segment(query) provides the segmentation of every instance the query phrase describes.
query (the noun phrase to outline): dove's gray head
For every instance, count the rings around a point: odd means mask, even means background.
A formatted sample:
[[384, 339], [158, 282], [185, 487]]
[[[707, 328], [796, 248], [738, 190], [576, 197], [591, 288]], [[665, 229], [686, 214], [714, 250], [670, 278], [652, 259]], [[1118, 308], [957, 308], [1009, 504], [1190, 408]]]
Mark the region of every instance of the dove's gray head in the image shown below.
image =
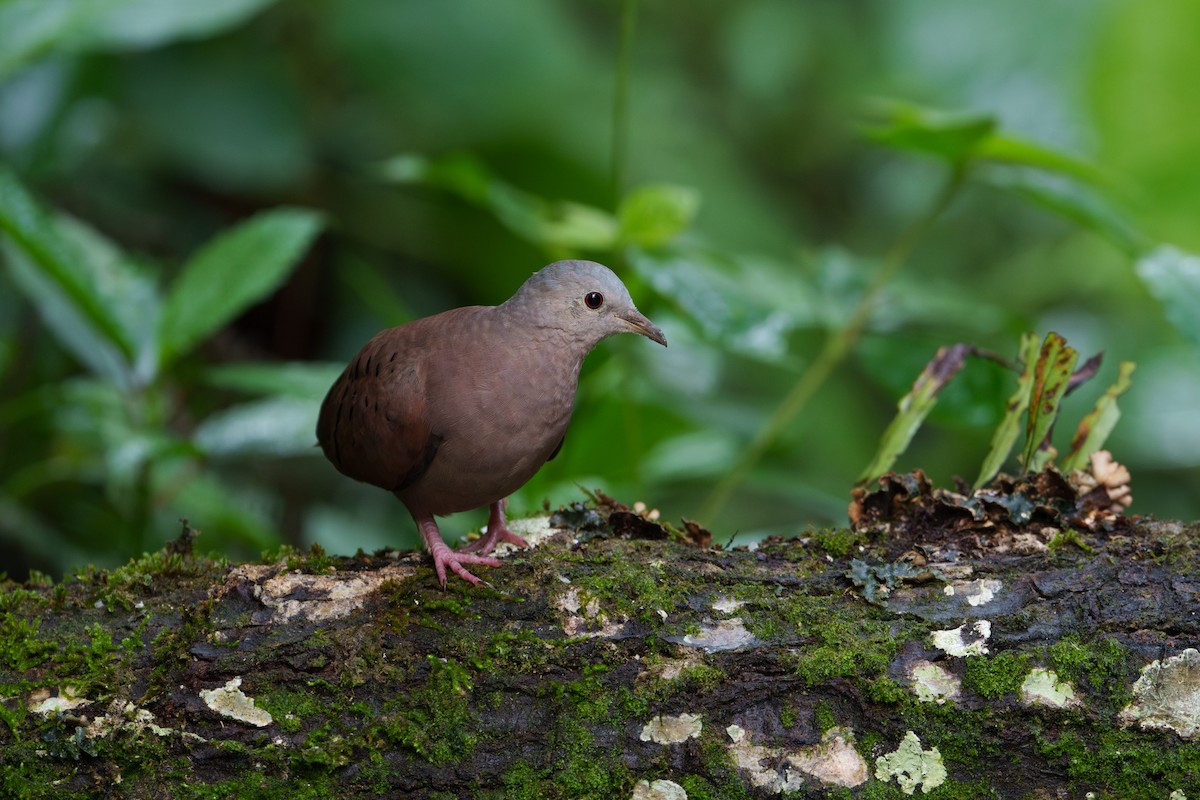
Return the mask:
[[502, 307], [511, 313], [520, 315], [524, 324], [565, 332], [570, 340], [590, 348], [606, 337], [621, 333], [638, 333], [666, 347], [667, 342], [661, 330], [637, 310], [624, 284], [609, 268], [595, 262], [570, 260], [552, 263], [532, 275]]

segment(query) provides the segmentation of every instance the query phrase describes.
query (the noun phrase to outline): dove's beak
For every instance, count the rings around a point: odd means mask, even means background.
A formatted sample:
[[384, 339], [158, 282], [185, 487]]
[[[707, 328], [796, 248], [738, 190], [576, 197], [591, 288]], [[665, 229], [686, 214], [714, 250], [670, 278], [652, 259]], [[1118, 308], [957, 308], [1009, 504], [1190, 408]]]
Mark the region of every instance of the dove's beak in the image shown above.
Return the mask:
[[653, 341], [667, 347], [667, 341], [661, 329], [653, 323], [646, 317], [635, 309], [619, 315], [629, 325], [632, 332], [643, 335]]

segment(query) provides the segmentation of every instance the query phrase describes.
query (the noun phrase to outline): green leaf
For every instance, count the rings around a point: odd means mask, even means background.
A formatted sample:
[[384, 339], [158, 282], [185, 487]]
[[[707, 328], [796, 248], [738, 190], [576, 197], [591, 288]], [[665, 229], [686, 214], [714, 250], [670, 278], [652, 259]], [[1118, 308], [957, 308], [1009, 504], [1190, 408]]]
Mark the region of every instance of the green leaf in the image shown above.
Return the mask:
[[790, 265], [757, 258], [741, 257], [706, 248], [678, 246], [653, 252], [630, 246], [626, 254], [630, 266], [639, 277], [683, 311], [706, 339], [717, 342], [727, 350], [771, 363], [795, 363], [795, 352], [789, 347], [788, 334], [803, 326], [816, 326], [829, 308], [820, 305], [811, 286], [798, 277]]
[[1148, 253], [1138, 260], [1135, 267], [1138, 276], [1163, 306], [1167, 318], [1175, 328], [1200, 350], [1200, 256], [1169, 246], [1164, 245]]
[[858, 477], [856, 484], [861, 485], [872, 483], [889, 470], [910, 443], [918, 428], [936, 403], [938, 392], [961, 370], [966, 358], [975, 350], [967, 345], [959, 344], [940, 348], [934, 358], [925, 368], [915, 382], [911, 391], [900, 400], [897, 413], [883, 435], [878, 449], [873, 459]]
[[322, 224], [320, 215], [313, 211], [296, 208], [281, 208], [261, 213], [217, 237], [192, 256], [167, 295], [160, 320], [159, 335], [162, 363], [166, 364], [188, 351], [281, 285], [317, 234]]
[[90, 0], [9, 0], [0, 3], [0, 80], [49, 52], [84, 52], [94, 49], [149, 48], [180, 38], [198, 38], [208, 36], [240, 23], [277, 0]]
[[276, 456], [308, 455], [317, 453], [315, 428], [320, 400], [288, 396], [273, 396], [264, 399], [237, 405], [210, 415], [196, 429], [193, 439], [196, 446], [207, 455], [216, 457], [253, 455]]
[[883, 146], [928, 154], [954, 164], [960, 164], [975, 156], [979, 145], [996, 130], [996, 120], [992, 115], [964, 112], [948, 112], [897, 101], [881, 100], [874, 104], [875, 116], [882, 118], [881, 123], [864, 128], [864, 135]]
[[1146, 239], [1105, 194], [1092, 187], [1057, 176], [1026, 169], [995, 169], [981, 172], [978, 177], [987, 183], [1012, 192], [1062, 217], [1106, 238], [1115, 246], [1131, 257], [1135, 257], [1147, 247]]
[[700, 193], [693, 188], [679, 185], [658, 184], [637, 187], [624, 197], [617, 212], [622, 240], [644, 247], [656, 247], [665, 244], [687, 228], [695, 216], [700, 204]]
[[1030, 395], [1025, 445], [1022, 458], [1022, 466], [1027, 471], [1035, 471], [1044, 464], [1050, 451], [1041, 448], [1058, 415], [1060, 401], [1066, 392], [1078, 355], [1074, 348], [1067, 345], [1065, 339], [1052, 331], [1045, 337], [1035, 366], [1033, 383]]
[[1033, 168], [1043, 172], [1059, 174], [1099, 186], [1111, 186], [1114, 182], [1113, 177], [1091, 162], [1073, 155], [1002, 133], [994, 133], [979, 142], [974, 154], [976, 158], [999, 163]]
[[283, 363], [255, 363], [247, 362], [223, 365], [207, 369], [204, 374], [205, 381], [211, 385], [252, 394], [272, 394], [321, 401], [344, 368], [344, 364], [299, 362]]
[[1024, 333], [1021, 338], [1018, 357], [1020, 362], [1024, 365], [1016, 390], [1007, 402], [1006, 412], [1000, 424], [994, 432], [989, 451], [982, 464], [980, 473], [974, 485], [974, 489], [979, 489], [994, 477], [1000, 470], [1012, 449], [1020, 430], [1020, 418], [1028, 409], [1039, 347], [1037, 336], [1033, 333]]
[[5, 250], [15, 283], [35, 305], [57, 340], [92, 370], [123, 386], [148, 383], [155, 371], [154, 334], [157, 300], [153, 281], [147, 272], [133, 264], [116, 246], [79, 221], [47, 211], [25, 189], [12, 173], [0, 167], [0, 230], [8, 234]]
[[379, 175], [392, 182], [422, 184], [448, 190], [494, 214], [501, 223], [520, 236], [553, 252], [584, 250], [607, 250], [616, 245], [619, 227], [616, 217], [600, 208], [574, 202], [546, 200], [500, 180], [477, 158], [464, 154], [452, 154], [431, 160], [415, 154], [404, 154], [387, 160], [379, 166]]
[[1066, 457], [1061, 463], [1061, 469], [1066, 472], [1084, 468], [1093, 453], [1101, 449], [1121, 416], [1116, 400], [1128, 390], [1131, 384], [1131, 376], [1137, 366], [1132, 362], [1121, 362], [1119, 370], [1118, 378], [1097, 401], [1093, 409], [1080, 423], [1072, 440], [1071, 447]]

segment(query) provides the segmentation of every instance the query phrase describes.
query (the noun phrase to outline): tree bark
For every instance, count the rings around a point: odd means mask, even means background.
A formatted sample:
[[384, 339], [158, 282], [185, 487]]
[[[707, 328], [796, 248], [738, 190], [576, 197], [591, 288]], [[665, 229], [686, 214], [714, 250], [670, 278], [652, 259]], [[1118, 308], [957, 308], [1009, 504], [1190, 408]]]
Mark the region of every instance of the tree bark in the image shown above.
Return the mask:
[[1200, 576], [1195, 525], [1128, 521], [1118, 533], [1044, 541], [1038, 533], [999, 549], [942, 540], [934, 548], [896, 528], [885, 535], [831, 529], [731, 550], [702, 546], [706, 533], [692, 523], [680, 532], [607, 502], [513, 524], [537, 545], [482, 575], [492, 586], [475, 590], [457, 579], [441, 590], [423, 553], [328, 558], [324, 553], [286, 553], [264, 563], [232, 564], [191, 555], [189, 531], [173, 546], [112, 571], [90, 569], [61, 584], [2, 585], [0, 634], [0, 795], [15, 798], [134, 797], [724, 798], [801, 797], [1085, 798], [1200, 797]]

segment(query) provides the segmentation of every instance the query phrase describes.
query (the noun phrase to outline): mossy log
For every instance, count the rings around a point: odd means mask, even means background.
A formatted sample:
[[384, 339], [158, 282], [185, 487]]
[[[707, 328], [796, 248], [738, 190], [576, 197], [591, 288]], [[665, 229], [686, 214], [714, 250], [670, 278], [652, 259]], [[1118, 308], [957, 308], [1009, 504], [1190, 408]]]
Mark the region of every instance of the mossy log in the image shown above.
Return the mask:
[[1174, 523], [1133, 522], [1118, 535], [1025, 542], [1022, 548], [923, 547], [895, 529], [886, 536], [828, 529], [733, 550], [696, 546], [704, 531], [679, 532], [625, 511], [609, 516], [580, 507], [513, 526], [537, 544], [483, 574], [492, 586], [475, 590], [459, 579], [440, 589], [424, 553], [329, 558], [322, 553], [285, 553], [264, 563], [232, 564], [192, 555], [186, 540], [113, 571], [87, 570], [62, 583], [5, 584], [0, 591], [0, 796], [7, 798], [693, 798], [823, 797], [1038, 798], [1200, 798], [1200, 621], [1199, 529]]

